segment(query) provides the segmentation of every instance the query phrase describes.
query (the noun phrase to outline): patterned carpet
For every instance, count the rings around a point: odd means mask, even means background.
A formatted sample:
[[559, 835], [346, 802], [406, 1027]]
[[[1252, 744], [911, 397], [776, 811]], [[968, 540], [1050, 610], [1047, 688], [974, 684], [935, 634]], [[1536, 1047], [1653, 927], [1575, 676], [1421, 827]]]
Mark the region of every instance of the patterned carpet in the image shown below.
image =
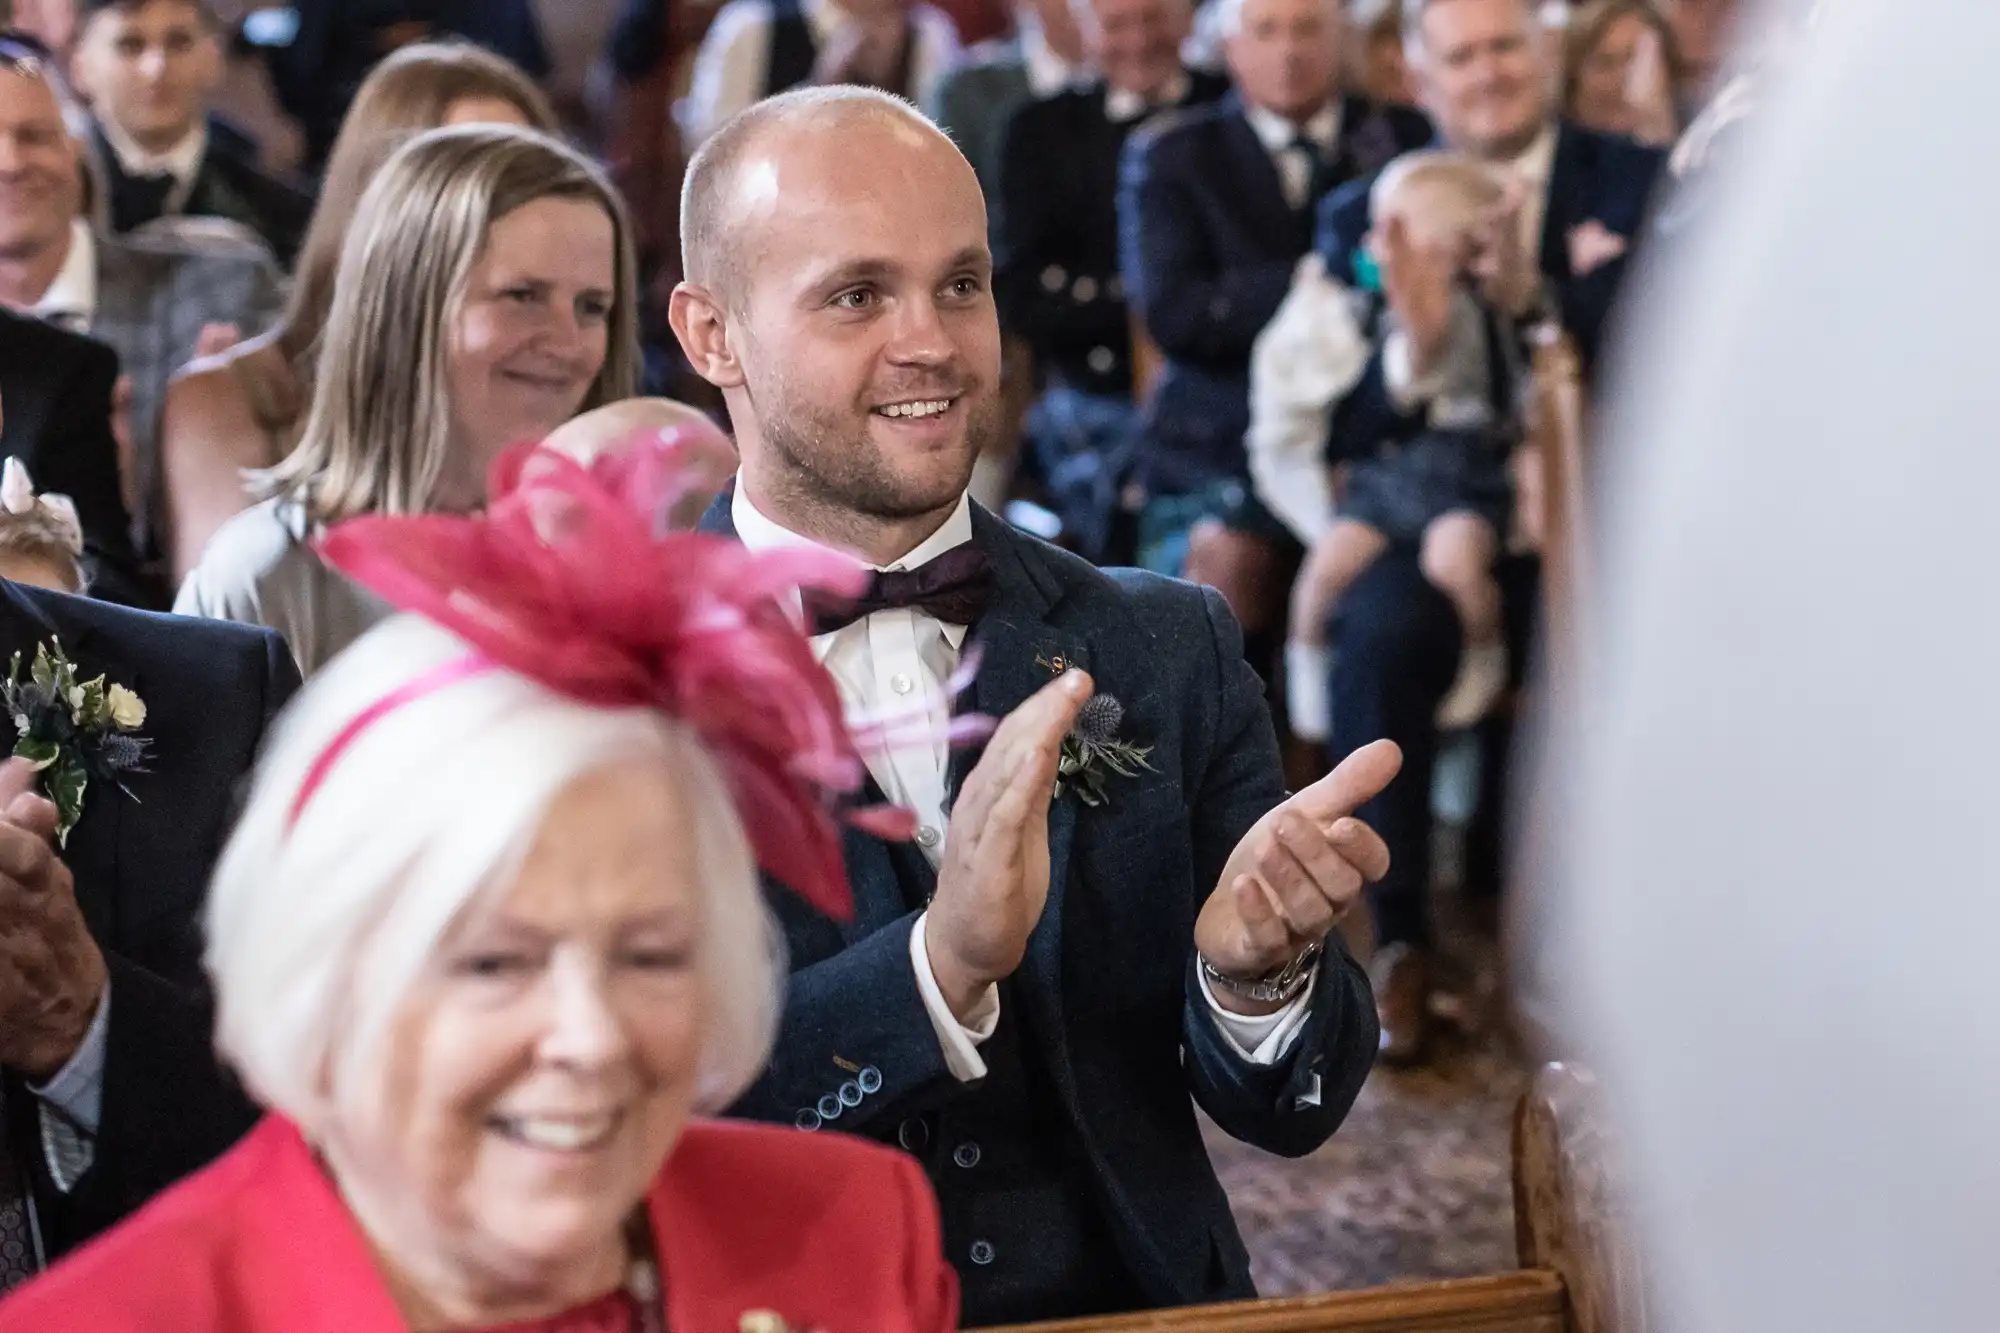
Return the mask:
[[1281, 1295], [1505, 1271], [1515, 1266], [1510, 1167], [1511, 1121], [1516, 1101], [1527, 1084], [1528, 1067], [1480, 1014], [1490, 1013], [1495, 971], [1492, 946], [1457, 940], [1459, 981], [1437, 1006], [1451, 1023], [1430, 1066], [1407, 1073], [1377, 1068], [1339, 1134], [1317, 1154], [1293, 1162], [1234, 1142], [1207, 1125], [1210, 1150], [1249, 1247], [1260, 1292]]

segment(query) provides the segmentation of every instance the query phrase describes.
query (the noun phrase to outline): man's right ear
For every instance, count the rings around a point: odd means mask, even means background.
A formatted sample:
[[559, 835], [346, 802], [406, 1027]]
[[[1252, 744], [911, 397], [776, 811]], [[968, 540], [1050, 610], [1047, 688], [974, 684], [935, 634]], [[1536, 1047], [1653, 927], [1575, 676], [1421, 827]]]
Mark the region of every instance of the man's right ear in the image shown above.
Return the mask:
[[729, 319], [727, 309], [714, 294], [699, 284], [681, 282], [673, 291], [669, 305], [670, 324], [693, 370], [711, 384], [723, 389], [738, 387], [744, 383], [744, 373], [729, 339]]

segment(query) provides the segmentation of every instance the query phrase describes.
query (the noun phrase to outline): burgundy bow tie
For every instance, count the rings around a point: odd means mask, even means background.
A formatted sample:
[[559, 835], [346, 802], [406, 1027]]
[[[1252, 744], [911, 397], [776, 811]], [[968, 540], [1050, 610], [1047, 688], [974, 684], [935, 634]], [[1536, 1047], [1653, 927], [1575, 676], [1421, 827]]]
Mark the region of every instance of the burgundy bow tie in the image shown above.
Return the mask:
[[970, 541], [944, 553], [914, 570], [877, 572], [862, 596], [850, 602], [808, 592], [804, 602], [814, 635], [833, 633], [877, 611], [905, 608], [919, 610], [942, 622], [967, 626], [976, 623], [990, 601], [993, 590], [993, 571], [985, 551]]

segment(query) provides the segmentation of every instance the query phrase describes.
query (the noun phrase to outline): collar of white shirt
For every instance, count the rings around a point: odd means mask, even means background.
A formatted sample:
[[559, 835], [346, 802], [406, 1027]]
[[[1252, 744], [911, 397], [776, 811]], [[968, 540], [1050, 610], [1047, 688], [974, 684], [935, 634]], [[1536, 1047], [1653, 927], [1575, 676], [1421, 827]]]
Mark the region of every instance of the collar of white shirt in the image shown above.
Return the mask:
[[1557, 128], [1552, 122], [1542, 130], [1525, 150], [1504, 165], [1526, 184], [1540, 190], [1545, 190], [1550, 178], [1557, 141]]
[[1301, 134], [1318, 145], [1323, 156], [1330, 156], [1340, 133], [1341, 105], [1339, 98], [1334, 98], [1302, 124], [1264, 108], [1244, 103], [1243, 114], [1259, 140], [1274, 157], [1290, 148]]
[[1188, 94], [1191, 81], [1185, 71], [1180, 71], [1159, 97], [1148, 98], [1132, 90], [1117, 88], [1107, 88], [1104, 108], [1107, 119], [1119, 124], [1137, 119], [1156, 109], [1178, 105]]
[[150, 152], [139, 145], [109, 120], [99, 120], [99, 127], [125, 173], [132, 178], [168, 174], [184, 187], [195, 177], [208, 145], [208, 129], [204, 119], [176, 144], [163, 152]]
[[[818, 546], [813, 541], [789, 530], [762, 513], [749, 499], [739, 480], [731, 500], [731, 516], [738, 538], [747, 550], [758, 551], [793, 546]], [[969, 493], [961, 496], [959, 503], [939, 529], [901, 559], [874, 569], [902, 571], [914, 569], [941, 555], [972, 540]], [[954, 651], [960, 648], [968, 627], [937, 622]], [[815, 654], [823, 657], [841, 631], [814, 637]]]
[[96, 271], [95, 240], [87, 221], [72, 219], [69, 251], [61, 268], [45, 294], [33, 307], [33, 314], [45, 320], [73, 323], [85, 332], [94, 320], [98, 297]]
[[1030, 10], [1024, 9], [1018, 19], [1020, 48], [1028, 86], [1032, 98], [1041, 99], [1051, 97], [1067, 88], [1082, 76], [1082, 69], [1053, 51], [1048, 43], [1042, 26]]

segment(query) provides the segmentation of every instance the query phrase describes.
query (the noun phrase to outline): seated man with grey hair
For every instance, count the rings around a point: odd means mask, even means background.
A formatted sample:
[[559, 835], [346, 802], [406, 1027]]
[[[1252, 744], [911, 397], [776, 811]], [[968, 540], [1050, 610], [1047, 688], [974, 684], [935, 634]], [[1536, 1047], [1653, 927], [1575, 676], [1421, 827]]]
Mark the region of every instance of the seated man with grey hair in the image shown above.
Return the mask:
[[995, 288], [1005, 331], [1024, 340], [1034, 353], [1042, 391], [1026, 422], [1048, 491], [1076, 551], [1097, 563], [1130, 564], [1133, 552], [1112, 537], [1136, 423], [1130, 314], [1119, 269], [1118, 163], [1127, 139], [1149, 116], [1214, 101], [1228, 92], [1226, 78], [1184, 69], [1178, 51], [1188, 28], [1191, 0], [1074, 0], [1075, 16], [1098, 80], [1026, 104], [1007, 122], [999, 147], [999, 202], [995, 230]]
[[98, 236], [79, 214], [84, 179], [78, 146], [68, 134], [57, 76], [47, 61], [25, 51], [0, 49], [0, 136], [17, 147], [0, 173], [0, 283], [0, 302], [108, 343], [119, 355], [129, 390], [129, 456], [122, 461], [141, 558], [157, 556], [154, 540], [163, 499], [158, 454], [158, 421], [170, 377], [195, 356], [205, 327], [227, 324], [244, 338], [261, 332], [278, 316], [284, 280], [267, 254], [237, 246], [207, 249], [170, 241]]
[[735, 1109], [759, 1120], [866, 1134], [917, 1155], [941, 1197], [947, 1254], [960, 1269], [968, 1327], [1252, 1296], [1249, 1261], [1201, 1138], [1196, 1102], [1229, 1134], [1277, 1154], [1312, 1153], [1338, 1128], [1372, 1064], [1376, 1034], [1366, 983], [1333, 926], [1383, 864], [1376, 836], [1350, 812], [1394, 778], [1394, 747], [1366, 749], [1325, 780], [1288, 798], [1269, 713], [1234, 620], [1214, 592], [1135, 570], [1104, 570], [1004, 524], [966, 494], [976, 457], [999, 423], [1000, 340], [983, 203], [972, 168], [944, 134], [900, 99], [852, 88], [802, 90], [767, 101], [730, 123], [695, 155], [683, 193], [685, 281], [673, 295], [673, 326], [695, 369], [724, 391], [741, 458], [734, 489], [703, 520], [753, 550], [836, 553], [876, 571], [857, 602], [814, 608], [813, 643], [853, 713], [948, 727], [955, 707], [1002, 720], [983, 749], [955, 754], [943, 743], [865, 745], [861, 755], [876, 789], [917, 816], [914, 846], [853, 829], [844, 844], [856, 915], [843, 923], [779, 897], [792, 971], [773, 1063]]
[[1314, 212], [1331, 191], [1431, 138], [1428, 122], [1409, 109], [1378, 106], [1340, 90], [1344, 20], [1337, 0], [1227, 0], [1224, 49], [1236, 91], [1217, 104], [1164, 117], [1135, 134], [1125, 151], [1119, 213], [1123, 234], [1121, 262], [1127, 296], [1164, 362], [1140, 426], [1138, 480], [1146, 493], [1139, 519], [1139, 564], [1218, 587], [1253, 639], [1252, 662], [1268, 671], [1276, 658], [1285, 589], [1300, 552], [1283, 527], [1252, 495], [1244, 440], [1249, 424], [1249, 368], [1252, 346], [1286, 295], [1296, 263], [1311, 249]]
[[[652, 515], [678, 497], [671, 451], [582, 464], [541, 448], [499, 462], [482, 516], [359, 519], [327, 535], [327, 559], [408, 613], [373, 628], [300, 693], [263, 759], [210, 891], [206, 964], [216, 989], [216, 1045], [269, 1114], [234, 1151], [0, 1307], [0, 1333], [170, 1328], [187, 1333], [281, 1333], [300, 1328], [714, 1330], [767, 1310], [766, 1324], [947, 1333], [956, 1327], [956, 1286], [939, 1250], [936, 1205], [913, 1163], [871, 1144], [698, 1119], [732, 1102], [763, 1068], [778, 1020], [782, 956], [756, 878], [761, 862], [835, 917], [849, 905], [831, 806], [859, 773], [833, 688], [773, 593], [797, 560], [752, 558], [710, 537], [656, 537]], [[815, 582], [852, 588], [851, 570], [827, 568]]]

